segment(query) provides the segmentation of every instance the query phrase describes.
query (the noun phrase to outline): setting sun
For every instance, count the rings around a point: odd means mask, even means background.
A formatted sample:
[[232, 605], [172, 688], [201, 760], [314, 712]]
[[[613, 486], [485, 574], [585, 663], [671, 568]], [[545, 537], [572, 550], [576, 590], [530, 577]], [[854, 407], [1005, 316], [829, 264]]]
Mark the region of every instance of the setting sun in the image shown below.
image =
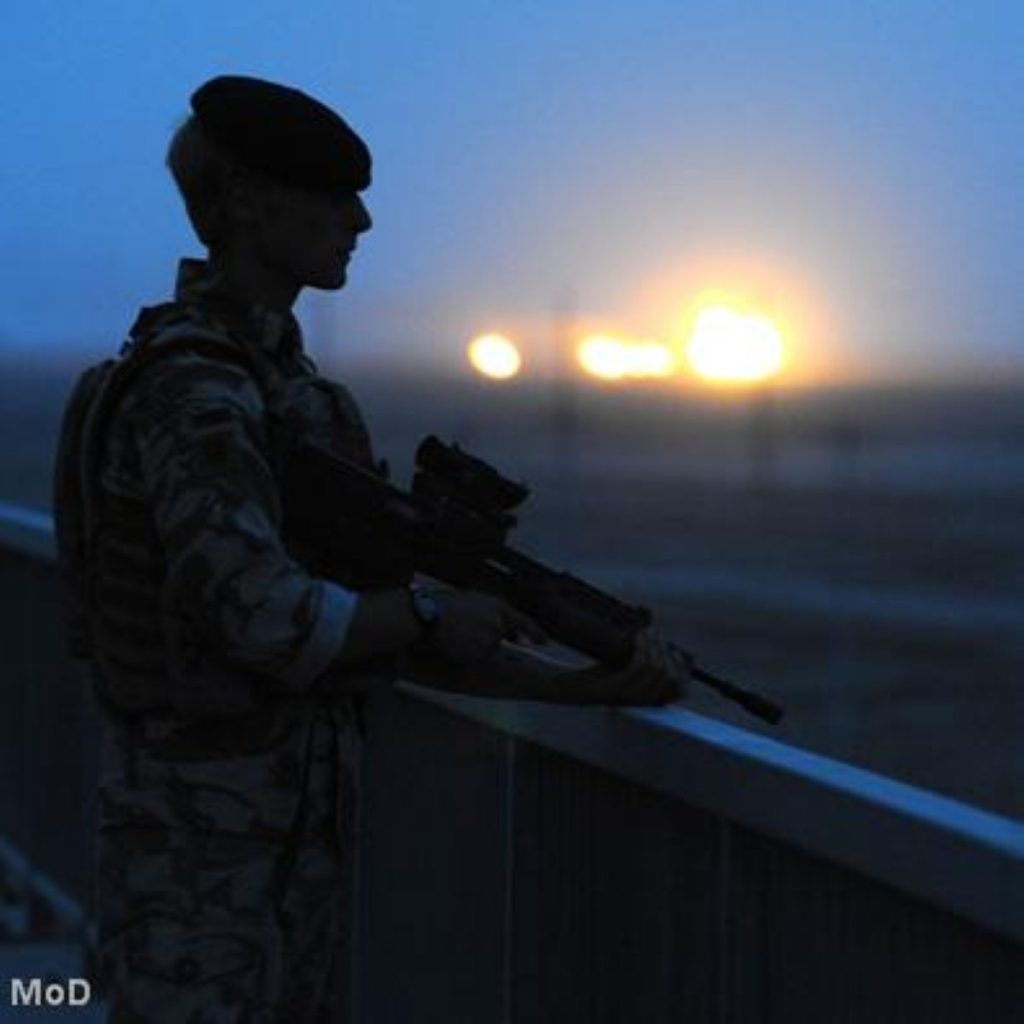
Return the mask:
[[687, 346], [688, 361], [695, 372], [705, 380], [724, 383], [751, 383], [765, 380], [775, 375], [781, 368], [784, 358], [784, 346], [780, 330], [768, 317], [743, 313], [726, 306], [711, 306], [702, 310], [696, 318], [692, 334]]

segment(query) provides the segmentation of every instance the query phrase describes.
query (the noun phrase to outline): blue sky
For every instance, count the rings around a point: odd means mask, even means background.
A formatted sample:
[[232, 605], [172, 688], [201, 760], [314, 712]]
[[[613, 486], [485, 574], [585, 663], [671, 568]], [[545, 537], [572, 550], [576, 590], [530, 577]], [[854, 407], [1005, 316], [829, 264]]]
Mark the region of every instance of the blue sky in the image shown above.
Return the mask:
[[329, 330], [353, 356], [449, 358], [476, 327], [507, 326], [539, 346], [555, 299], [571, 290], [580, 313], [630, 332], [669, 333], [694, 289], [704, 286], [754, 288], [757, 299], [814, 310], [804, 334], [807, 355], [852, 371], [903, 375], [1024, 369], [1023, 201], [1024, 10], [1015, 4], [801, 0], [784, 4], [662, 0], [487, 3], [363, 2], [64, 2], [5, 0], [2, 37], [4, 166], [0, 237], [5, 253], [0, 344], [10, 350], [71, 346], [91, 355], [114, 345], [139, 304], [164, 298], [179, 254], [198, 253], [161, 160], [193, 87], [217, 72], [249, 73], [288, 82], [335, 105], [366, 137], [375, 154], [375, 184], [367, 196], [376, 224], [360, 249], [345, 293], [302, 305], [312, 333]]

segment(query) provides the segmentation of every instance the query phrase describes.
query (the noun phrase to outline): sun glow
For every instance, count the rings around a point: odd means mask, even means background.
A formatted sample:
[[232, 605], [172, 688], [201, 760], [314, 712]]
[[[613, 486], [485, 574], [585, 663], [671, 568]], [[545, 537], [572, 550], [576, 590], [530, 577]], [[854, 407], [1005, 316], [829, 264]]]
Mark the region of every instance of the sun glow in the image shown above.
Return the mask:
[[686, 350], [688, 361], [697, 375], [708, 381], [722, 383], [752, 383], [769, 379], [778, 373], [784, 362], [785, 350], [780, 330], [769, 317], [742, 312], [725, 305], [707, 306], [697, 315]]
[[467, 352], [471, 364], [483, 376], [498, 380], [506, 380], [516, 376], [522, 367], [522, 357], [516, 345], [504, 335], [491, 333], [478, 336], [470, 342]]

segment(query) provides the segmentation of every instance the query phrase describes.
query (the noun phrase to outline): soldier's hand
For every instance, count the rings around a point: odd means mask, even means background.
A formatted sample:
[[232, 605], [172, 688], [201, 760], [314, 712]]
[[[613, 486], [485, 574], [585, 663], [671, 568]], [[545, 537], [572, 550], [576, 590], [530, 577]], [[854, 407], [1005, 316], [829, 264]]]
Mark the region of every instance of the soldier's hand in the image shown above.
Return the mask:
[[426, 646], [429, 651], [459, 664], [466, 665], [482, 662], [496, 655], [503, 640], [528, 640], [538, 643], [547, 642], [546, 634], [533, 620], [493, 595], [473, 591], [439, 590], [435, 592], [440, 608], [440, 614], [432, 629]]
[[593, 685], [595, 702], [625, 706], [662, 705], [683, 699], [688, 695], [692, 669], [691, 659], [681, 650], [668, 642], [657, 629], [649, 628], [637, 634], [633, 656], [629, 664], [622, 669], [612, 670], [599, 666], [586, 669], [577, 675], [588, 685]]

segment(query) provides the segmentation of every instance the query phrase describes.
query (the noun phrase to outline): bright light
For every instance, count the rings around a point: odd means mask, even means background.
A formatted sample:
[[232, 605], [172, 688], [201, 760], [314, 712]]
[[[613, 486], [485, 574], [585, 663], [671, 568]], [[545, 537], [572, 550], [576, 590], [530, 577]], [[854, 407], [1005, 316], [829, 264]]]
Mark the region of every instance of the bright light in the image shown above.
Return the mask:
[[588, 373], [603, 379], [618, 380], [627, 374], [629, 366], [628, 354], [625, 345], [618, 339], [605, 335], [592, 335], [583, 340], [578, 349], [578, 358], [581, 365]]
[[675, 360], [669, 346], [656, 342], [642, 342], [631, 347], [632, 376], [662, 378], [671, 375], [675, 368]]
[[762, 381], [774, 375], [782, 366], [784, 351], [781, 333], [772, 321], [766, 317], [741, 313], [724, 305], [705, 308], [698, 316], [687, 349], [687, 356], [692, 367], [698, 375], [709, 381], [744, 383]]
[[669, 347], [657, 342], [627, 342], [609, 335], [590, 335], [582, 341], [577, 352], [578, 359], [583, 369], [592, 375], [607, 380], [620, 380], [627, 377], [636, 378], [667, 377], [675, 369], [675, 361]]
[[522, 358], [518, 349], [512, 341], [500, 334], [487, 334], [476, 337], [469, 345], [467, 351], [470, 362], [478, 372], [487, 377], [500, 380], [510, 379], [518, 374], [522, 365]]

